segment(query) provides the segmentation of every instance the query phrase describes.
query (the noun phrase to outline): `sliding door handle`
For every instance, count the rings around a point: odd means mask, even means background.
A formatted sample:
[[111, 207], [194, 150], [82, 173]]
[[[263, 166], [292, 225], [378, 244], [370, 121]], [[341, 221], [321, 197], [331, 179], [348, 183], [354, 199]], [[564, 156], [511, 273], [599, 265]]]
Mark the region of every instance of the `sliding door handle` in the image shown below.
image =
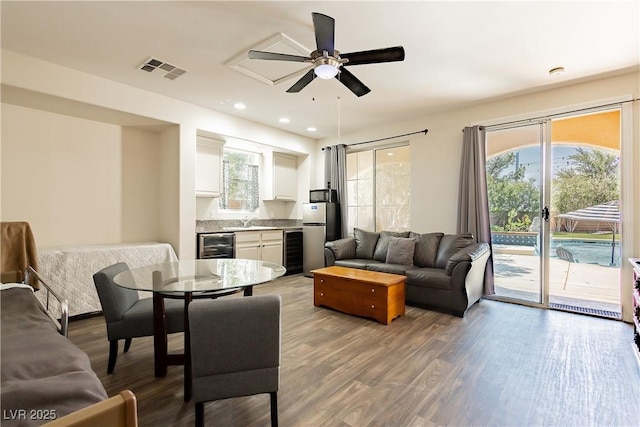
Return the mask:
[[542, 209], [541, 214], [541, 215], [545, 222], [548, 222], [549, 220], [549, 210], [548, 206], [546, 206]]

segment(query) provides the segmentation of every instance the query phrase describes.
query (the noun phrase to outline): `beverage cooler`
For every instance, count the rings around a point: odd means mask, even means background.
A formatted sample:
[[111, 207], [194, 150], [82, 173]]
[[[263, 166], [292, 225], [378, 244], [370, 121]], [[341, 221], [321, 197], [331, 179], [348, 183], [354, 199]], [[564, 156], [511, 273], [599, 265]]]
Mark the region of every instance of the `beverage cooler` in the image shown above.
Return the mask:
[[302, 231], [296, 230], [286, 230], [284, 233], [283, 258], [284, 265], [287, 271], [286, 275], [296, 274], [303, 272], [303, 236]]

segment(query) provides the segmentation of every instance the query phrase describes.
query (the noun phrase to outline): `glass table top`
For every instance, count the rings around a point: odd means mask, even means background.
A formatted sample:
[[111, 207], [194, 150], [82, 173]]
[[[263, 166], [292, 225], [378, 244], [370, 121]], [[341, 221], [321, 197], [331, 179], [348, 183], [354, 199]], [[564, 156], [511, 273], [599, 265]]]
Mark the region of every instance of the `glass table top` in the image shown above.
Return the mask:
[[119, 286], [140, 291], [163, 292], [204, 292], [245, 287], [266, 283], [284, 275], [286, 270], [283, 266], [265, 261], [242, 259], [207, 259], [170, 262], [145, 266], [121, 272], [114, 277], [114, 282]]

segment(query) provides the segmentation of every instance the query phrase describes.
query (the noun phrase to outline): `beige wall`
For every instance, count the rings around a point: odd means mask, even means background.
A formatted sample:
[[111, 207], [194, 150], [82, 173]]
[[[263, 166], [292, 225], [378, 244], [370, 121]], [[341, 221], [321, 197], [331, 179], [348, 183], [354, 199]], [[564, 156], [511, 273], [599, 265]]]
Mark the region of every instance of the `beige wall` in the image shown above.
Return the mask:
[[42, 245], [55, 243], [74, 243], [75, 233], [68, 233], [67, 224], [73, 224], [78, 232], [84, 235], [85, 243], [94, 239], [98, 242], [112, 242], [120, 239], [120, 206], [121, 168], [113, 166], [121, 164], [120, 128], [116, 126], [7, 105], [3, 106], [2, 147], [3, 155], [2, 174], [3, 220], [29, 220]]
[[2, 171], [2, 221], [24, 220], [30, 222], [40, 247], [74, 244], [98, 244], [157, 240], [159, 236], [159, 213], [160, 145], [158, 133], [125, 127], [12, 105], [3, 104], [2, 147], [3, 156]]
[[121, 127], [122, 141], [122, 166], [121, 183], [117, 197], [122, 202], [121, 211], [122, 223], [120, 237], [121, 242], [130, 242], [153, 241], [158, 240], [160, 227], [158, 213], [161, 209], [160, 202], [160, 189], [158, 185], [161, 175], [160, 151], [161, 145], [158, 133], [144, 131], [139, 129], [128, 127]]

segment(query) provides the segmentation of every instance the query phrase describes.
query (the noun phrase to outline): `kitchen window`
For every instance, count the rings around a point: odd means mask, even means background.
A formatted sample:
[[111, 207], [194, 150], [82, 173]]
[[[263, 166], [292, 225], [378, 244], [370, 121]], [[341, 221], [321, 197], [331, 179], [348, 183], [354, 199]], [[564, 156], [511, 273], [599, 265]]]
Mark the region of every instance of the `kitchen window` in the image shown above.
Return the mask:
[[259, 204], [259, 166], [260, 154], [251, 152], [224, 148], [223, 153], [223, 194], [220, 200], [220, 210], [253, 212], [258, 210]]

